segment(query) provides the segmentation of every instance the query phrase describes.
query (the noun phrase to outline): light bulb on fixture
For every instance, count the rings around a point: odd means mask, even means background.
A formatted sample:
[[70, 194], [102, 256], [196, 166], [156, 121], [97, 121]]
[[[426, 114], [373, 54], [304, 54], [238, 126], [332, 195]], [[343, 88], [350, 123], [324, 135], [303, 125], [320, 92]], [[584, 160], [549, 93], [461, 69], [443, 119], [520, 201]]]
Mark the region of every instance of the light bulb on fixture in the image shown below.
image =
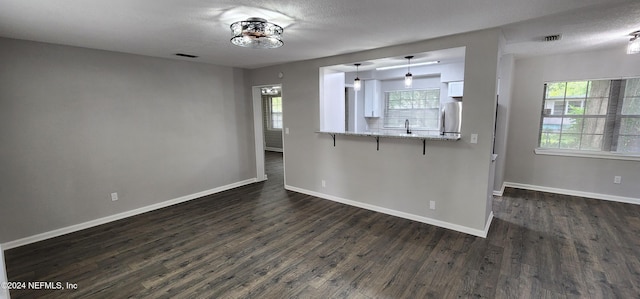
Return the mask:
[[630, 40], [628, 44], [627, 50], [627, 54], [636, 54], [640, 53], [640, 31], [636, 31], [630, 34], [632, 37]]
[[358, 69], [361, 64], [359, 63], [357, 63], [353, 65], [357, 66], [356, 67], [356, 78], [354, 79], [354, 83], [353, 85], [354, 91], [360, 91], [361, 87], [361, 81], [358, 76]]
[[407, 56], [404, 58], [408, 59], [408, 72], [405, 76], [405, 88], [411, 88], [412, 86], [413, 77], [410, 71], [410, 67], [411, 59], [415, 56]]

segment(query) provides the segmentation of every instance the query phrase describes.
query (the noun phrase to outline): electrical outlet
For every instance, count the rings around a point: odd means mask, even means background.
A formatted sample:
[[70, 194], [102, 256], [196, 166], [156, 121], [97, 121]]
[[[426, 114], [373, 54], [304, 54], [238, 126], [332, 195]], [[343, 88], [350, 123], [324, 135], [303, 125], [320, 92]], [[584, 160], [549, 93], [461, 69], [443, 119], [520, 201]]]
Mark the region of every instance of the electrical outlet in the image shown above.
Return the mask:
[[326, 187], [326, 182], [327, 181], [323, 180], [322, 179], [321, 184], [323, 188]]
[[614, 176], [614, 183], [617, 184], [621, 184], [621, 178], [622, 180], [621, 176]]
[[117, 192], [113, 192], [115, 193], [111, 193], [111, 199], [112, 201], [116, 201], [118, 200], [118, 196]]
[[435, 210], [436, 209], [435, 205], [435, 201], [430, 201], [429, 203], [429, 207], [431, 210]]
[[477, 144], [478, 140], [478, 134], [471, 134], [471, 136], [470, 143], [475, 144]]

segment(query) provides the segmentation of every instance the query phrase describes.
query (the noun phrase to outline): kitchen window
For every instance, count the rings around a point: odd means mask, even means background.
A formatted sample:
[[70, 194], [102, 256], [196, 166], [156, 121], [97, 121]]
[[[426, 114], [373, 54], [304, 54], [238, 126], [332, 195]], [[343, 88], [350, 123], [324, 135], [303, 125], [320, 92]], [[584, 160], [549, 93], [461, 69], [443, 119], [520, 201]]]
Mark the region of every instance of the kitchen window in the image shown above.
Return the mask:
[[640, 153], [640, 77], [630, 79], [604, 80], [589, 80], [558, 82], [551, 82], [544, 85], [544, 95], [539, 138], [539, 149], [552, 149], [571, 152], [599, 152], [636, 155]]
[[385, 93], [384, 128], [404, 128], [405, 120], [409, 120], [412, 129], [421, 130], [439, 130], [440, 98], [440, 89], [435, 89], [413, 90], [389, 91]]

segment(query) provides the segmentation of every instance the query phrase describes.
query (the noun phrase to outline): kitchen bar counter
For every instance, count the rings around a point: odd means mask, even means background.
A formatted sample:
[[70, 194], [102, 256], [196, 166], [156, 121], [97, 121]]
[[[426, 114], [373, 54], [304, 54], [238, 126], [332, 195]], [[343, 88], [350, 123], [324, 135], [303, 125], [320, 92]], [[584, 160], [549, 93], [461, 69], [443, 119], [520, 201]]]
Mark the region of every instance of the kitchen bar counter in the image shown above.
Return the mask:
[[334, 148], [336, 145], [336, 135], [351, 136], [356, 136], [371, 137], [375, 138], [376, 144], [376, 150], [380, 149], [379, 139], [382, 138], [411, 139], [417, 139], [422, 141], [422, 155], [426, 154], [426, 140], [435, 141], [456, 141], [461, 139], [460, 134], [453, 134], [449, 133], [443, 135], [431, 133], [421, 132], [409, 134], [397, 132], [379, 132], [368, 131], [366, 132], [352, 132], [344, 131], [340, 132], [328, 131], [316, 131], [316, 133], [322, 133], [331, 135]]
[[418, 132], [414, 132], [410, 134], [394, 132], [376, 132], [372, 131], [362, 132], [354, 132], [344, 131], [340, 132], [326, 131], [318, 131], [315, 133], [324, 133], [332, 135], [360, 136], [371, 137], [395, 138], [412, 139], [434, 140], [447, 141], [456, 141], [461, 139], [460, 134], [456, 134], [448, 133], [444, 135], [429, 133]]

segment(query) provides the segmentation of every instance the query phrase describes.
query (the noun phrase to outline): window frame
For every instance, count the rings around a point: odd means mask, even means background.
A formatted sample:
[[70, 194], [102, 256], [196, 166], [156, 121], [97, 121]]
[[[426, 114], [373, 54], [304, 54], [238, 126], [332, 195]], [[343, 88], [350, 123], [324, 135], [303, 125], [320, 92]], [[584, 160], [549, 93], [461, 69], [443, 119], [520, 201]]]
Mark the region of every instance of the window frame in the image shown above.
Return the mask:
[[[280, 95], [270, 95], [265, 97], [267, 97], [267, 114], [268, 118], [267, 123], [267, 129], [271, 131], [282, 131], [283, 127], [283, 123], [282, 102], [282, 96]], [[275, 98], [279, 98], [280, 100], [280, 112], [274, 112], [273, 109], [273, 99]], [[279, 120], [279, 122], [281, 126], [279, 128], [274, 126], [274, 115], [279, 115], [280, 122]]]
[[[419, 127], [415, 126], [415, 121], [411, 122], [410, 120], [411, 130], [418, 131], [432, 131], [439, 130], [440, 115], [441, 103], [441, 88], [437, 87], [431, 87], [429, 88], [424, 88], [405, 90], [389, 90], [383, 92], [384, 98], [383, 105], [383, 114], [384, 118], [382, 122], [382, 126], [384, 129], [391, 130], [404, 129], [404, 126], [392, 126], [388, 124], [389, 114], [389, 110], [398, 110], [421, 111], [425, 111], [436, 110], [436, 125], [434, 128], [426, 127]], [[429, 108], [421, 108], [399, 109], [389, 109], [389, 103], [390, 93], [399, 92], [417, 92], [423, 91], [427, 92], [432, 91], [437, 91], [437, 107]], [[417, 100], [412, 98], [412, 102], [413, 101]], [[425, 101], [429, 101], [426, 98]], [[432, 120], [431, 118], [428, 120]]]
[[[628, 78], [624, 80], [624, 85], [621, 86], [621, 90], [624, 90], [625, 92], [619, 96], [619, 101], [616, 112], [615, 119], [614, 137], [613, 144], [616, 148], [618, 150], [620, 146], [619, 144], [621, 136], [634, 136], [640, 139], [640, 130], [635, 134], [623, 133], [621, 127], [623, 123], [623, 119], [636, 119], [640, 122], [640, 76], [635, 78]], [[637, 112], [634, 114], [625, 114], [623, 110], [626, 100], [634, 98], [639, 106]], [[637, 85], [636, 88], [638, 88], [637, 94], [630, 96], [626, 95], [627, 88], [627, 84], [630, 80], [635, 80]], [[636, 152], [625, 152], [617, 151], [622, 153], [640, 154], [640, 149]]]
[[[625, 96], [625, 86], [628, 80], [640, 80], [640, 77], [632, 77], [630, 78], [598, 79], [593, 79], [550, 81], [544, 83], [540, 119], [540, 124], [538, 128], [538, 135], [537, 146], [534, 151], [536, 154], [547, 155], [566, 156], [611, 159], [640, 161], [640, 149], [636, 152], [623, 152], [617, 151], [617, 142], [621, 136], [640, 136], [640, 134], [620, 134], [621, 119], [640, 119], [640, 115], [636, 114], [628, 115], [623, 115], [621, 111], [625, 99], [634, 96]], [[556, 99], [564, 102], [563, 114], [555, 114], [555, 102], [552, 110], [547, 115], [547, 101], [556, 100], [553, 98], [547, 98], [547, 90], [548, 84], [555, 83], [565, 83], [565, 89], [569, 82], [578, 82], [582, 81], [588, 81], [590, 85], [592, 81], [609, 81], [609, 93], [607, 97], [608, 101], [606, 114], [581, 114], [578, 118], [584, 119], [604, 119], [604, 131], [602, 134], [602, 142], [599, 150], [587, 149], [563, 149], [560, 144], [555, 148], [541, 147], [542, 138], [545, 132], [544, 125], [545, 117], [557, 118], [561, 120], [561, 127], [558, 134], [562, 134], [562, 120], [565, 118], [577, 118], [568, 114], [569, 104], [577, 98], [567, 97], [566, 90], [564, 97]], [[586, 101], [591, 98], [601, 98], [599, 97], [589, 97], [588, 90], [586, 96], [582, 99], [581, 108], [586, 107]], [[581, 140], [586, 135], [591, 135], [582, 131], [579, 133]]]

